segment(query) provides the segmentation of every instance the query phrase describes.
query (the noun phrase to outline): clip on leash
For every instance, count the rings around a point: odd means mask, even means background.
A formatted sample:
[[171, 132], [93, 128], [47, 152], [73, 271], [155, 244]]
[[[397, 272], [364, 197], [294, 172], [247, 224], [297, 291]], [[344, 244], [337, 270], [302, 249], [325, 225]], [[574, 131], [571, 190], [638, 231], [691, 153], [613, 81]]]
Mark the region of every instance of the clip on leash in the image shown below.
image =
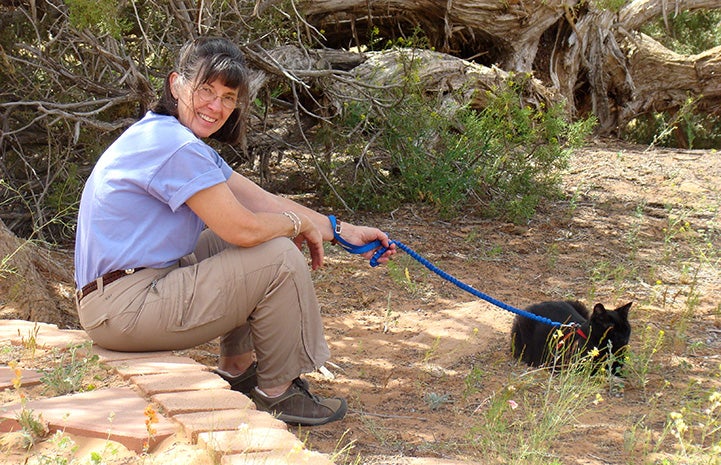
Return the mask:
[[[414, 259], [439, 276], [460, 288], [488, 302], [512, 313], [552, 326], [562, 328], [576, 328], [580, 325], [576, 323], [569, 323], [565, 324], [516, 308], [498, 300], [479, 291], [435, 266], [408, 246], [397, 240], [392, 240], [389, 242], [409, 254]], [[337, 227], [337, 221], [334, 215], [328, 215], [332, 227], [335, 241], [343, 248], [350, 253], [355, 254], [362, 254], [377, 249], [370, 260], [370, 264], [373, 268], [378, 265], [378, 259], [389, 249], [382, 244], [380, 240], [376, 240], [361, 246], [350, 243], [341, 237]]]

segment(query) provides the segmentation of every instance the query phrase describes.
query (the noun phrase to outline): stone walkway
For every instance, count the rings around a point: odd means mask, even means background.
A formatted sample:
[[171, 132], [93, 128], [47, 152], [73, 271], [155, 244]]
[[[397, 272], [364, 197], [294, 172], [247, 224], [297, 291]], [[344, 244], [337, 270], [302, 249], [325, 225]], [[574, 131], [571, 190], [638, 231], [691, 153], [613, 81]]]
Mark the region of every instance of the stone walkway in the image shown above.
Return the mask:
[[[229, 384], [213, 373], [206, 366], [186, 357], [175, 356], [172, 352], [134, 353], [111, 352], [93, 345], [92, 352], [98, 356], [101, 363], [114, 369], [129, 385], [26, 402], [25, 407], [42, 416], [48, 423], [51, 432], [61, 431], [83, 437], [113, 440], [138, 453], [147, 448], [151, 454], [154, 446], [176, 433], [185, 436], [192, 444], [215, 455], [222, 465], [287, 464], [304, 464], [325, 465], [333, 463], [327, 455], [305, 449], [303, 444], [283, 423], [267, 413], [258, 411], [250, 399], [242, 394], [231, 390]], [[84, 331], [60, 330], [54, 325], [16, 320], [0, 320], [0, 340], [5, 344], [21, 345], [33, 336], [38, 347], [63, 349], [89, 341]], [[21, 429], [16, 417], [22, 407], [18, 404], [0, 408], [0, 434]], [[12, 389], [15, 372], [9, 366], [0, 366], [0, 390]], [[152, 424], [154, 433], [149, 443], [145, 420], [149, 417], [145, 409], [150, 405], [157, 411], [157, 422]], [[23, 369], [21, 381], [24, 387], [39, 383], [41, 374]]]

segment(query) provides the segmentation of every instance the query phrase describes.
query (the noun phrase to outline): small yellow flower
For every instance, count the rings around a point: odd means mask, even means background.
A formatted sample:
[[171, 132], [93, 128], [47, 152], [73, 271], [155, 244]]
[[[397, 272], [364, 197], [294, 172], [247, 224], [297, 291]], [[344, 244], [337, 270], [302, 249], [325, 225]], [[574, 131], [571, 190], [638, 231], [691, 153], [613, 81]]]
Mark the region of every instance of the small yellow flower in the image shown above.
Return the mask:
[[150, 437], [154, 436], [158, 432], [152, 425], [159, 422], [156, 412], [152, 405], [148, 405], [144, 410], [144, 414], [146, 418], [145, 421], [146, 429]]
[[295, 456], [296, 459], [299, 453], [300, 455], [303, 451], [303, 444], [299, 442], [296, 442], [288, 453], [287, 455], [287, 459], [290, 460]]
[[594, 398], [593, 404], [596, 405], [597, 405], [604, 401], [604, 399], [600, 393], [596, 393], [595, 400]]
[[22, 369], [18, 367], [17, 361], [13, 360], [8, 363], [8, 365], [13, 371], [14, 377], [12, 380], [13, 387], [17, 390], [20, 390], [22, 383]]
[[589, 353], [592, 358], [598, 357], [600, 353], [599, 349], [596, 347], [594, 347]]

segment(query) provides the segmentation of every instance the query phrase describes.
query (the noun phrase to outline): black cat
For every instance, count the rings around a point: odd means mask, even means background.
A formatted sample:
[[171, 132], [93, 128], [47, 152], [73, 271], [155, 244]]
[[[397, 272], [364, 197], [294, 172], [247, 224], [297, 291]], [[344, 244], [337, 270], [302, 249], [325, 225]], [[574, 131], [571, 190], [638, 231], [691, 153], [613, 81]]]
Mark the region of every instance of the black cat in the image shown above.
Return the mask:
[[595, 305], [592, 313], [579, 301], [548, 301], [529, 306], [525, 311], [562, 323], [576, 322], [580, 325], [576, 328], [562, 328], [564, 335], [555, 339], [550, 337], [560, 328], [519, 315], [516, 316], [511, 329], [511, 348], [514, 357], [523, 361], [532, 366], [541, 366], [553, 363], [554, 357], [561, 355], [565, 358], [571, 354], [586, 354], [595, 348], [599, 351], [594, 360], [602, 364], [611, 350], [614, 355], [611, 373], [621, 374], [624, 352], [630, 338], [631, 330], [628, 315], [632, 302], [611, 311], [607, 310], [599, 303]]

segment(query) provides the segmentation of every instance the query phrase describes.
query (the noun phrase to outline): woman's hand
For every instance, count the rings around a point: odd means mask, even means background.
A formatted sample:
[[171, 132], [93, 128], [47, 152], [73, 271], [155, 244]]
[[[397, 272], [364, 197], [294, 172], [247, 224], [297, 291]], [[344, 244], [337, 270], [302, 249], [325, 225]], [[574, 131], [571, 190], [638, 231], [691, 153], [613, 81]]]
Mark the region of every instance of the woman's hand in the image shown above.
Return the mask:
[[307, 244], [311, 259], [311, 266], [313, 270], [317, 269], [322, 266], [324, 258], [323, 237], [321, 232], [315, 224], [304, 214], [297, 214], [297, 215], [301, 222], [300, 233], [292, 240], [301, 251], [304, 243]]
[[[343, 239], [352, 244], [360, 246], [374, 241], [379, 240], [384, 248], [388, 248], [378, 259], [379, 264], [387, 263], [397, 251], [395, 244], [391, 244], [390, 240], [386, 234], [378, 228], [362, 226], [357, 226], [343, 221], [341, 228], [341, 235]], [[359, 255], [369, 260], [373, 257], [374, 253], [380, 248], [380, 246]]]

